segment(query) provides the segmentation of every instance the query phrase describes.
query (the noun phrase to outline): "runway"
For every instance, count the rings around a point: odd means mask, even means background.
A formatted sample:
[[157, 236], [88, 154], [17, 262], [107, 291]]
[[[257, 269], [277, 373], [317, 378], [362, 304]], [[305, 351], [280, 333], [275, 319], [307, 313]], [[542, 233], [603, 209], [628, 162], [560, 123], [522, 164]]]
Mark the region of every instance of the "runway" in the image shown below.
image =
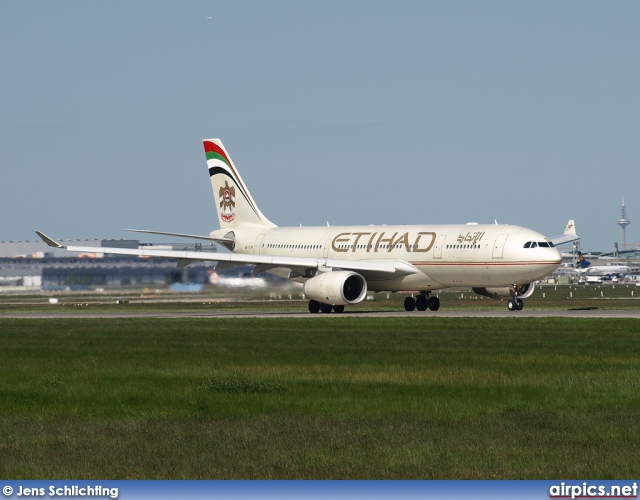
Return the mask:
[[633, 318], [640, 319], [640, 310], [611, 310], [589, 309], [545, 310], [526, 310], [514, 312], [495, 310], [441, 310], [436, 312], [376, 311], [346, 311], [340, 314], [313, 314], [303, 311], [288, 312], [268, 311], [156, 311], [83, 311], [66, 309], [52, 312], [31, 311], [21, 312], [0, 312], [0, 318], [25, 319], [83, 318], [92, 319], [131, 318], [165, 318], [169, 319], [186, 318], [258, 318], [262, 319], [277, 318], [313, 319], [320, 320], [324, 318], [357, 318], [361, 317], [374, 318], [406, 318], [410, 317], [427, 319], [436, 317], [445, 318], [460, 318], [464, 317], [485, 318], [623, 318]]

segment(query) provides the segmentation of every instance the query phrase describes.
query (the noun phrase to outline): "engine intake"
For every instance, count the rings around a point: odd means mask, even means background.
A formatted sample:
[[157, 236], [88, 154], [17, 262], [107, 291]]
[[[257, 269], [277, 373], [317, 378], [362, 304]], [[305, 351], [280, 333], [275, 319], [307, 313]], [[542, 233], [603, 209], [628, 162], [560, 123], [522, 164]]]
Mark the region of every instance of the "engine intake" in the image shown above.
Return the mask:
[[367, 294], [367, 283], [363, 276], [357, 273], [350, 271], [330, 271], [318, 275], [306, 281], [303, 288], [303, 292], [308, 298], [332, 305], [340, 305], [355, 304], [361, 302]]
[[[476, 294], [496, 299], [512, 298], [511, 291], [513, 287], [480, 288], [475, 288], [474, 286], [473, 290]], [[518, 298], [523, 299], [530, 297], [535, 289], [535, 282], [531, 282], [518, 287]]]

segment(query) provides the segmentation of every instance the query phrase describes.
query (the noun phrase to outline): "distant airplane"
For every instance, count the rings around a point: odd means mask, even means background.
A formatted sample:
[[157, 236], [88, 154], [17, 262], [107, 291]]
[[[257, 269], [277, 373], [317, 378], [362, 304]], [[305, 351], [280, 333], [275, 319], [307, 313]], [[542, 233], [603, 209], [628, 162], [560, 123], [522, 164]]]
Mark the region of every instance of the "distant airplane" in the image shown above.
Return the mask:
[[[561, 264], [561, 255], [553, 245], [578, 239], [573, 222], [569, 222], [563, 235], [550, 239], [535, 231], [521, 227], [500, 224], [363, 226], [277, 227], [262, 214], [219, 139], [206, 139], [203, 143], [221, 229], [204, 236], [144, 230], [132, 230], [138, 232], [185, 237], [214, 241], [229, 249], [233, 253], [107, 248], [100, 249], [103, 253], [176, 258], [180, 267], [196, 261], [218, 261], [217, 270], [250, 264], [255, 264], [254, 273], [267, 271], [278, 276], [304, 284], [303, 292], [309, 300], [309, 312], [342, 312], [345, 306], [360, 303], [370, 291], [402, 292], [416, 294], [405, 298], [403, 307], [408, 311], [439, 310], [439, 298], [431, 295], [433, 291], [451, 287], [472, 287], [475, 293], [493, 298], [509, 298], [508, 309], [513, 311], [523, 309], [523, 300], [533, 293], [536, 281], [546, 276]], [[95, 251], [95, 248], [62, 245], [37, 230], [39, 236], [51, 246], [75, 252]], [[322, 190], [320, 186], [316, 192], [322, 197]]]
[[577, 240], [579, 238], [577, 235], [574, 220], [569, 220], [565, 229], [563, 235], [553, 238], [553, 242], [555, 246], [563, 245], [563, 244]]
[[631, 267], [624, 265], [615, 265], [607, 265], [591, 266], [579, 271], [581, 271], [587, 276], [614, 277], [623, 277], [631, 273]]
[[625, 265], [610, 264], [602, 265], [592, 266], [590, 261], [587, 261], [582, 253], [578, 251], [578, 260], [575, 266], [572, 270], [574, 273], [586, 276], [611, 277], [624, 277], [632, 272], [630, 267]]
[[578, 252], [578, 260], [576, 263], [575, 268], [579, 270], [590, 268], [591, 262], [586, 260], [582, 252]]

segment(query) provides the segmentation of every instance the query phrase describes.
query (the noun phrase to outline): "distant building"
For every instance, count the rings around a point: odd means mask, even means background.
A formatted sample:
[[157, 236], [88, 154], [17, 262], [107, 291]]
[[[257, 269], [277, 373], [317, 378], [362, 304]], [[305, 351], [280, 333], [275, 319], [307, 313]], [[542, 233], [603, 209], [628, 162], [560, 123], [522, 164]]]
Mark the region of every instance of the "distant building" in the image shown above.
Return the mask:
[[[57, 257], [69, 257], [70, 253], [65, 250], [48, 246], [45, 242], [41, 240], [30, 241], [4, 241], [0, 242], [0, 258], [34, 258]], [[130, 240], [88, 239], [86, 240], [56, 240], [63, 244], [70, 245], [96, 247], [96, 248], [105, 247], [138, 248], [141, 243], [137, 240]]]
[[80, 246], [95, 247], [95, 253], [87, 254], [75, 254], [62, 249], [49, 247], [41, 241], [0, 242], [0, 292], [19, 291], [28, 289], [55, 290], [71, 290], [142, 285], [166, 285], [177, 282], [208, 283], [209, 274], [215, 265], [215, 261], [206, 261], [194, 263], [183, 269], [177, 268], [175, 259], [143, 258], [135, 256], [116, 256], [105, 254], [100, 250], [107, 247], [161, 249], [216, 252], [217, 248], [214, 244], [204, 246], [200, 243], [152, 244], [142, 244], [137, 240], [97, 240], [61, 241], [61, 243]]

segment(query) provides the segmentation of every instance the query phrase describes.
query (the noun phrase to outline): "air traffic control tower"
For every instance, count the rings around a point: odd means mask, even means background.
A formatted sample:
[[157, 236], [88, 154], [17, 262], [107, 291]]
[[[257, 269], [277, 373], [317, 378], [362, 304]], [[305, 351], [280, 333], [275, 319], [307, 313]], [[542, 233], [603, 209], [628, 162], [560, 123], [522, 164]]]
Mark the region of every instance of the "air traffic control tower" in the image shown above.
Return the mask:
[[624, 196], [622, 199], [621, 218], [616, 222], [622, 229], [622, 249], [625, 250], [627, 249], [626, 244], [626, 227], [630, 224], [630, 220], [626, 217], [626, 209], [624, 200]]

